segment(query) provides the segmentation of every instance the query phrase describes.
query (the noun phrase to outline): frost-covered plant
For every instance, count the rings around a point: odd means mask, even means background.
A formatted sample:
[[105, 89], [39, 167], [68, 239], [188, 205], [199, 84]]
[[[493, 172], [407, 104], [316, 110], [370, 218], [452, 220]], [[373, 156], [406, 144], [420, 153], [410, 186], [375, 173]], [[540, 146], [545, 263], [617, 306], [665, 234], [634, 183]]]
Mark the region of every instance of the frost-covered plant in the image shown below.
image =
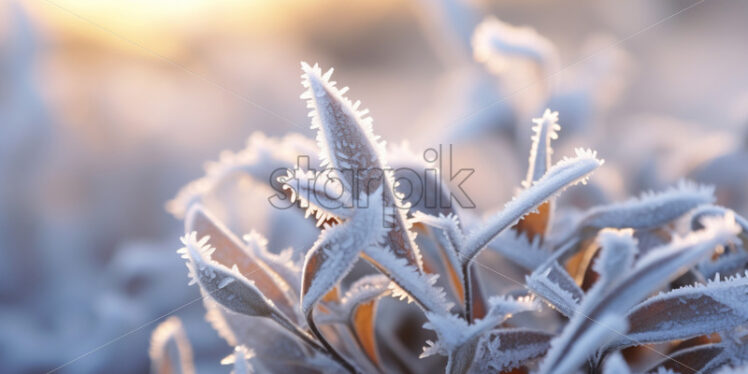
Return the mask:
[[[623, 373], [644, 369], [656, 372], [710, 372], [726, 364], [740, 365], [746, 357], [748, 310], [748, 274], [744, 274], [746, 221], [728, 209], [713, 205], [713, 190], [686, 181], [660, 193], [646, 193], [638, 199], [595, 207], [576, 215], [555, 208], [555, 197], [571, 186], [585, 182], [603, 163], [594, 151], [577, 149], [575, 155], [553, 163], [552, 141], [560, 132], [558, 113], [548, 110], [534, 122], [527, 176], [515, 197], [496, 213], [481, 221], [453, 206], [425, 204], [451, 194], [438, 175], [397, 174], [401, 166], [419, 163], [404, 150], [386, 146], [373, 132], [372, 120], [330, 80], [332, 72], [302, 63], [304, 93], [317, 143], [296, 135], [277, 140], [254, 135], [246, 150], [210, 165], [207, 176], [187, 186], [168, 207], [186, 221], [180, 252], [188, 267], [191, 284], [197, 284], [203, 296], [208, 320], [236, 351], [223, 362], [234, 365], [234, 372], [432, 372], [441, 367], [450, 373], [502, 372], [517, 368], [542, 373], [604, 372]], [[219, 216], [231, 217], [230, 212], [210, 212], [211, 201], [236, 174], [266, 183], [289, 199], [291, 214], [313, 218], [317, 225], [306, 247], [279, 251], [255, 230], [240, 239]], [[155, 368], [188, 366], [189, 347], [174, 320], [155, 332], [151, 351]], [[488, 276], [507, 277], [482, 262], [483, 253], [501, 256], [527, 273], [525, 280], [510, 279], [520, 287], [508, 293], [495, 288]], [[275, 221], [285, 235], [306, 237], [310, 231], [285, 219]], [[405, 182], [427, 186], [422, 200], [404, 195]], [[314, 159], [314, 164], [302, 166], [297, 156]], [[318, 148], [319, 158], [305, 152]]]

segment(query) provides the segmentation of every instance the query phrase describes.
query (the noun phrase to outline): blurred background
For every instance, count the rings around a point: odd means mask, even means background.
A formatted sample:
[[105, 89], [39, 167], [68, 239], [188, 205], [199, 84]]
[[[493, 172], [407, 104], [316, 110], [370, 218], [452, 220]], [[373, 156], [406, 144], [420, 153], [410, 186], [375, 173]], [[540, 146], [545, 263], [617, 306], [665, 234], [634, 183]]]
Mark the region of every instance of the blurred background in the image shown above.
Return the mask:
[[[748, 3], [724, 0], [692, 1], [543, 1], [376, 0], [372, 1], [216, 0], [45, 0], [27, 1], [1, 0], [0, 9], [0, 371], [7, 373], [44, 373], [66, 364], [59, 372], [86, 373], [148, 372], [148, 339], [159, 318], [172, 312], [183, 319], [194, 348], [198, 372], [227, 372], [217, 362], [231, 350], [205, 322], [197, 288], [187, 286], [187, 273], [176, 253], [182, 223], [165, 212], [165, 204], [186, 183], [203, 175], [203, 162], [216, 159], [221, 150], [239, 151], [254, 131], [276, 136], [295, 132], [311, 138], [305, 106], [300, 99], [300, 60], [336, 68], [335, 79], [371, 110], [376, 133], [395, 145], [407, 140], [416, 153], [436, 144], [453, 144], [455, 166], [475, 168], [475, 174], [462, 186], [482, 212], [494, 210], [510, 197], [525, 173], [531, 121], [547, 106], [560, 112], [562, 130], [554, 158], [569, 154], [574, 146], [592, 147], [607, 161], [590, 186], [563, 197], [571, 207], [616, 201], [645, 190], [662, 188], [684, 177], [716, 185], [720, 204], [748, 213], [748, 159], [746, 131], [748, 124]], [[542, 42], [528, 42], [530, 54], [501, 48], [501, 39], [487, 46], [509, 62], [500, 67], [478, 58], [474, 29], [491, 15], [511, 25], [533, 27]], [[518, 41], [528, 31], [520, 28], [506, 37]]]

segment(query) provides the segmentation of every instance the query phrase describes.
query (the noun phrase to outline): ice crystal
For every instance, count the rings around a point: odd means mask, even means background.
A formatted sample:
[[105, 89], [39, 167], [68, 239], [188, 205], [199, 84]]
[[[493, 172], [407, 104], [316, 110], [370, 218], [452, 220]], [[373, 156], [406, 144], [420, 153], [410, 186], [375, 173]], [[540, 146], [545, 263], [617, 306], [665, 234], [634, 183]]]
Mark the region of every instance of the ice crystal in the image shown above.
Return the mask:
[[[168, 208], [185, 221], [182, 253], [192, 282], [201, 288], [209, 321], [236, 350], [223, 362], [234, 365], [234, 373], [299, 370], [336, 373], [412, 372], [444, 368], [449, 373], [502, 372], [515, 369], [545, 373], [598, 372], [628, 374], [636, 367], [649, 367], [655, 372], [692, 370], [712, 371], [726, 364], [739, 365], [746, 356], [744, 327], [748, 322], [747, 274], [739, 268], [745, 264], [745, 220], [728, 209], [714, 206], [714, 190], [685, 180], [671, 188], [622, 203], [604, 204], [572, 213], [557, 208], [556, 198], [573, 185], [584, 184], [603, 163], [595, 151], [578, 148], [573, 156], [555, 160], [551, 141], [559, 137], [563, 115], [548, 109], [534, 121], [526, 177], [512, 200], [485, 220], [455, 207], [429, 204], [452, 194], [438, 171], [425, 175], [399, 174], [389, 166], [436, 167], [419, 161], [406, 146], [388, 148], [375, 134], [372, 119], [331, 80], [332, 72], [302, 63], [302, 85], [317, 143], [296, 135], [277, 140], [254, 134], [244, 152], [222, 155], [220, 162], [209, 165], [206, 176], [182, 190]], [[290, 213], [313, 220], [316, 238], [306, 248], [279, 248], [257, 231], [250, 231], [242, 241], [206, 207], [207, 197], [238, 172], [264, 182], [292, 202]], [[556, 57], [541, 38], [528, 30], [514, 29], [495, 20], [484, 23], [474, 38], [480, 56], [493, 65], [508, 56], [527, 58], [544, 65]], [[503, 290], [487, 280], [485, 269], [510, 278], [481, 263], [487, 247], [490, 255], [511, 261], [524, 276], [523, 289]], [[673, 347], [686, 339], [701, 339], [702, 344], [677, 350], [663, 359], [635, 362], [620, 352], [624, 348], [651, 349], [650, 342]], [[164, 332], [168, 325], [153, 335], [154, 368], [167, 360], [174, 365], [189, 355], [169, 356], [162, 353], [171, 341], [182, 341], [183, 335]], [[314, 164], [298, 165], [296, 152], [314, 152]], [[402, 193], [406, 186], [422, 188], [421, 200]], [[286, 236], [296, 234], [293, 224], [280, 227]], [[284, 170], [266, 179], [271, 166]]]

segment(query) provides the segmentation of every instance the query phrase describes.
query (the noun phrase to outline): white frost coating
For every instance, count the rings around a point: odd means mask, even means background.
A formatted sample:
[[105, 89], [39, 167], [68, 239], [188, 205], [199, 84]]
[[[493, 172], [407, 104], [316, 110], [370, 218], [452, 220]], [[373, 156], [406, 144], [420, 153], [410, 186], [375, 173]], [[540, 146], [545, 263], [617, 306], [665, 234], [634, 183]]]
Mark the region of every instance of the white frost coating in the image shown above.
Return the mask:
[[581, 221], [579, 226], [599, 228], [633, 228], [637, 229], [658, 227], [679, 217], [700, 205], [714, 202], [714, 187], [701, 186], [694, 183], [682, 180], [677, 185], [659, 193], [649, 192], [643, 194], [638, 198], [633, 198], [625, 202], [596, 207], [589, 210]]
[[748, 222], [745, 218], [731, 210], [720, 206], [712, 205], [705, 205], [699, 207], [692, 212], [691, 217], [692, 225], [696, 225], [704, 216], [719, 215], [724, 215], [728, 213], [733, 214], [737, 223], [739, 224], [744, 231], [748, 229]]
[[363, 277], [354, 282], [346, 292], [341, 301], [341, 306], [352, 306], [378, 298], [387, 292], [391, 281], [384, 275], [377, 274]]
[[503, 210], [488, 220], [483, 226], [472, 232], [467, 236], [462, 258], [465, 263], [470, 261], [501, 232], [515, 223], [524, 216], [536, 209], [538, 205], [560, 193], [565, 189], [578, 183], [585, 183], [590, 174], [604, 162], [596, 158], [596, 153], [590, 150], [576, 149], [576, 156], [572, 158], [565, 158], [552, 167], [543, 177], [506, 204]]
[[[357, 260], [362, 250], [367, 247], [381, 245], [384, 240], [385, 229], [382, 220], [383, 214], [381, 196], [382, 196], [382, 185], [371, 196], [363, 195], [357, 204], [363, 204], [364, 199], [368, 200], [369, 207], [365, 209], [356, 209], [350, 219], [341, 224], [330, 227], [322, 231], [318, 239], [306, 256], [304, 270], [302, 275], [303, 283], [308, 285], [301, 298], [301, 307], [303, 315], [309, 315], [313, 306], [339, 282], [350, 270]], [[319, 259], [320, 263], [313, 274], [309, 274], [307, 264], [314, 259]]]
[[602, 249], [599, 257], [594, 263], [593, 268], [600, 276], [599, 283], [603, 283], [607, 286], [611, 285], [627, 273], [633, 266], [635, 258], [638, 252], [637, 241], [633, 235], [633, 230], [628, 229], [624, 230], [605, 229], [598, 234], [597, 241]]
[[553, 252], [548, 248], [543, 245], [540, 236], [536, 236], [530, 241], [526, 235], [518, 235], [516, 231], [506, 230], [497, 236], [488, 247], [489, 249], [499, 253], [511, 261], [529, 271], [533, 271], [551, 257]]
[[[167, 203], [167, 210], [178, 218], [183, 218], [192, 205], [201, 202], [205, 196], [216, 189], [233, 176], [237, 174], [245, 174], [262, 183], [268, 183], [275, 188], [278, 182], [269, 180], [274, 171], [278, 169], [293, 169], [299, 155], [315, 155], [319, 152], [313, 140], [307, 138], [302, 135], [293, 133], [287, 135], [282, 138], [270, 138], [260, 132], [256, 132], [250, 136], [244, 149], [236, 153], [225, 151], [221, 153], [218, 161], [206, 163], [204, 176], [189, 183], [181, 189], [173, 199]], [[311, 165], [317, 165], [319, 161], [315, 158], [309, 161]]]
[[573, 316], [584, 296], [583, 292], [567, 272], [557, 262], [553, 262], [548, 268], [534, 272], [526, 277], [526, 285], [531, 291], [542, 298], [552, 307], [568, 317]]
[[558, 112], [551, 112], [550, 109], [546, 109], [542, 117], [531, 120], [536, 125], [532, 127], [533, 134], [531, 138], [532, 142], [529, 159], [529, 166], [526, 178], [521, 185], [526, 188], [531, 186], [533, 182], [540, 179], [551, 166], [551, 159], [553, 152], [550, 141], [558, 138], [558, 131], [562, 130], [558, 122]]
[[390, 292], [390, 285], [391, 281], [386, 276], [379, 274], [375, 274], [362, 277], [352, 284], [341, 300], [339, 305], [329, 304], [325, 306], [333, 312], [329, 314], [322, 314], [317, 317], [317, 322], [321, 324], [338, 323], [347, 323], [359, 305], [379, 298], [384, 296]]
[[492, 17], [483, 21], [476, 29], [472, 38], [472, 43], [475, 60], [485, 64], [492, 71], [498, 74], [503, 73], [515, 59], [532, 61], [540, 66], [548, 73], [554, 71], [558, 63], [557, 53], [553, 45], [544, 37], [537, 33], [534, 29], [527, 27], [519, 27], [513, 26]]
[[[351, 201], [358, 202], [362, 195], [366, 195], [383, 185], [381, 195], [387, 214], [383, 216], [389, 229], [388, 243], [398, 257], [405, 258], [422, 270], [422, 259], [403, 211], [400, 207], [408, 207], [407, 203], [402, 203], [402, 195], [394, 190], [394, 172], [387, 166], [385, 144], [372, 133], [372, 120], [367, 115], [368, 111], [358, 111], [359, 102], [353, 103], [343, 95], [344, 91], [336, 88], [335, 83], [329, 80], [332, 69], [323, 75], [318, 65], [312, 67], [302, 62], [302, 85], [308, 89], [300, 96], [307, 101], [307, 107], [311, 109], [312, 129], [317, 129], [317, 138], [321, 151], [322, 167], [329, 167], [341, 182], [344, 191], [350, 194]], [[363, 204], [358, 204], [353, 208], [360, 208]]]
[[[705, 283], [684, 287], [652, 297], [636, 306], [627, 316], [633, 328], [625, 339], [618, 339], [617, 345], [625, 345], [668, 341], [729, 330], [748, 322], [748, 272], [741, 276], [737, 276], [722, 280], [718, 277]], [[658, 311], [656, 315], [647, 312], [652, 308]]]
[[267, 240], [263, 235], [253, 230], [250, 233], [243, 236], [244, 241], [247, 243], [247, 247], [251, 254], [263, 262], [275, 272], [289, 287], [292, 292], [298, 297], [300, 293], [301, 276], [301, 265], [293, 261], [293, 256], [294, 252], [292, 248], [288, 248], [277, 254], [270, 252], [267, 248]]
[[[652, 250], [639, 260], [634, 269], [607, 291], [603, 292], [603, 287], [593, 287], [585, 298], [577, 312], [564, 329], [560, 337], [554, 340], [553, 346], [543, 363], [541, 373], [564, 373], [577, 368], [566, 365], [562, 365], [562, 361], [578, 355], [580, 351], [580, 341], [590, 334], [602, 339], [603, 331], [592, 332], [600, 328], [597, 323], [608, 317], [615, 316], [625, 328], [628, 328], [626, 319], [622, 316], [618, 318], [622, 311], [627, 311], [647, 295], [676, 276], [684, 269], [693, 265], [713, 251], [715, 247], [733, 239], [740, 229], [732, 217], [728, 215], [719, 219], [704, 219], [705, 229], [691, 234], [684, 238], [675, 237], [670, 244]], [[596, 347], [601, 347], [614, 337], [607, 335], [605, 343], [598, 341]], [[619, 336], [624, 335], [625, 329], [612, 330]], [[581, 360], [587, 357], [575, 357], [574, 362]], [[558, 370], [562, 367], [566, 367], [567, 371]], [[596, 297], [597, 293], [605, 297]], [[591, 354], [589, 350], [585, 355]]]
[[427, 341], [428, 347], [424, 347], [424, 351], [420, 357], [427, 357], [434, 354], [446, 355], [466, 344], [470, 340], [479, 338], [483, 333], [492, 329], [514, 314], [539, 310], [539, 305], [532, 297], [524, 297], [516, 299], [508, 297], [491, 297], [489, 301], [489, 309], [485, 317], [476, 321], [469, 326], [465, 320], [454, 314], [442, 315], [431, 313], [425, 313], [429, 320], [424, 327], [435, 331], [439, 338], [437, 342]]
[[328, 218], [350, 218], [354, 207], [351, 196], [343, 187], [341, 181], [334, 176], [331, 168], [316, 173], [297, 168], [292, 170], [288, 170], [287, 175], [278, 178], [279, 182], [283, 184], [283, 189], [291, 192], [290, 202], [294, 203], [298, 201], [301, 208], [306, 209], [305, 217], [309, 217], [313, 212], [317, 221], [317, 226], [321, 226]]
[[502, 328], [491, 331], [481, 337], [475, 355], [475, 361], [470, 372], [474, 373], [503, 372], [527, 364], [528, 360], [542, 356], [549, 348], [552, 335], [541, 331], [522, 328], [512, 328], [506, 329]]
[[446, 216], [442, 214], [435, 216], [429, 215], [418, 211], [413, 214], [412, 222], [418, 222], [443, 230], [450, 243], [459, 255], [461, 251], [462, 246], [465, 239], [457, 216], [452, 214]]
[[489, 309], [485, 317], [469, 325], [465, 320], [453, 314], [443, 315], [427, 312], [426, 316], [429, 320], [423, 327], [435, 331], [439, 340], [435, 342], [428, 340], [419, 359], [437, 354], [448, 356], [447, 372], [466, 372], [472, 363], [474, 355], [480, 339], [485, 333], [512, 316], [514, 314], [537, 310], [539, 306], [532, 297], [527, 297], [516, 299], [505, 297], [492, 297], [489, 301]]
[[608, 356], [604, 363], [603, 370], [604, 374], [631, 374], [631, 370], [626, 362], [620, 352], [616, 351]]
[[713, 252], [716, 247], [730, 241], [735, 241], [735, 235], [740, 232], [740, 228], [735, 222], [734, 218], [728, 215], [723, 218], [715, 219], [704, 219], [706, 229], [692, 233], [683, 238], [676, 236], [666, 245], [653, 249], [641, 258], [626, 278], [619, 281], [611, 290], [609, 296], [605, 302], [605, 309], [613, 311], [621, 311], [628, 310], [654, 290], [666, 283], [687, 268], [694, 265]]
[[[613, 313], [608, 313], [594, 323], [580, 335], [576, 337], [572, 335], [579, 323], [587, 318], [578, 314], [568, 324], [560, 336], [554, 339], [551, 344], [551, 348], [540, 366], [539, 373], [544, 374], [563, 374], [576, 372], [582, 364], [595, 354], [599, 348], [604, 346], [613, 338], [624, 333], [628, 327], [626, 320], [623, 316]], [[573, 343], [573, 350], [566, 349]]]
[[335, 82], [330, 81], [333, 69], [323, 74], [318, 65], [310, 66], [302, 61], [302, 85], [307, 89], [300, 97], [307, 100], [307, 107], [312, 110], [309, 114], [312, 119], [312, 129], [318, 130], [317, 135], [318, 144], [321, 151], [320, 155], [322, 166], [330, 166], [337, 169], [338, 176], [347, 190], [351, 192], [354, 199], [358, 197], [358, 191], [353, 188], [362, 189], [366, 186], [354, 186], [354, 175], [339, 172], [344, 169], [365, 170], [377, 167], [381, 169], [385, 169], [386, 163], [383, 158], [386, 153], [384, 144], [372, 133], [372, 119], [368, 115], [368, 110], [358, 110], [359, 102], [353, 103], [342, 94], [347, 90], [341, 90], [335, 87]]
[[415, 266], [409, 265], [405, 259], [396, 257], [388, 248], [372, 247], [368, 247], [363, 250], [393, 282], [390, 286], [393, 296], [402, 300], [406, 299], [410, 302], [414, 301], [420, 306], [426, 310], [434, 313], [443, 315], [448, 314], [453, 305], [453, 303], [447, 301], [445, 291], [440, 287], [435, 286], [438, 275], [421, 273]]
[[190, 284], [198, 284], [203, 292], [226, 308], [237, 313], [253, 316], [273, 317], [280, 316], [281, 312], [276, 309], [273, 301], [264, 296], [255, 286], [253, 282], [247, 279], [239, 273], [235, 265], [231, 270], [209, 258], [216, 249], [207, 245], [209, 237], [203, 237], [199, 242], [196, 238], [196, 233], [192, 232], [182, 237], [183, 248], [177, 251], [186, 261], [191, 280]]
[[235, 347], [233, 354], [220, 361], [222, 365], [233, 365], [231, 372], [231, 374], [251, 374], [255, 373], [253, 366], [249, 361], [252, 360], [256, 360], [256, 355], [252, 350], [240, 345]]
[[698, 271], [704, 276], [702, 277], [709, 279], [715, 277], [716, 274], [729, 275], [735, 274], [748, 267], [748, 252], [741, 250], [740, 251], [723, 254], [715, 260], [707, 259], [700, 263], [697, 267]]
[[721, 368], [717, 371], [716, 370], [715, 374], [743, 374], [748, 373], [748, 364], [742, 364], [744, 365], [740, 365], [730, 366], [726, 365]]

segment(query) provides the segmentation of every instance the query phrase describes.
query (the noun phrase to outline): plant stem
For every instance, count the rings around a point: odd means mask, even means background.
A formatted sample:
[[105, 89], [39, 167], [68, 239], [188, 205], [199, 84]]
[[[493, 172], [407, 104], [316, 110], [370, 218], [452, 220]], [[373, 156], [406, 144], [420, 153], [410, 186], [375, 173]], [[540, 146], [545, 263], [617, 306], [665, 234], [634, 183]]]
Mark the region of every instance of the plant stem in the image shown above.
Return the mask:
[[468, 263], [462, 265], [463, 286], [464, 290], [465, 307], [464, 307], [468, 324], [472, 324], [473, 320], [472, 293], [472, 285], [470, 273], [471, 269], [469, 261]]
[[342, 366], [351, 373], [361, 373], [358, 369], [350, 363], [327, 341], [318, 328], [315, 323], [312, 314], [313, 310], [308, 313], [306, 317], [307, 323], [309, 327], [312, 332], [322, 344], [326, 349], [329, 355]]
[[308, 320], [307, 321], [315, 335], [322, 343], [324, 345], [320, 345], [308, 332], [302, 330], [295, 324], [290, 321], [283, 315], [274, 316], [274, 318], [277, 322], [296, 336], [306, 343], [315, 350], [327, 356], [332, 360], [337, 362], [351, 373], [358, 373], [358, 371], [332, 348], [329, 344], [321, 335], [314, 324]]

